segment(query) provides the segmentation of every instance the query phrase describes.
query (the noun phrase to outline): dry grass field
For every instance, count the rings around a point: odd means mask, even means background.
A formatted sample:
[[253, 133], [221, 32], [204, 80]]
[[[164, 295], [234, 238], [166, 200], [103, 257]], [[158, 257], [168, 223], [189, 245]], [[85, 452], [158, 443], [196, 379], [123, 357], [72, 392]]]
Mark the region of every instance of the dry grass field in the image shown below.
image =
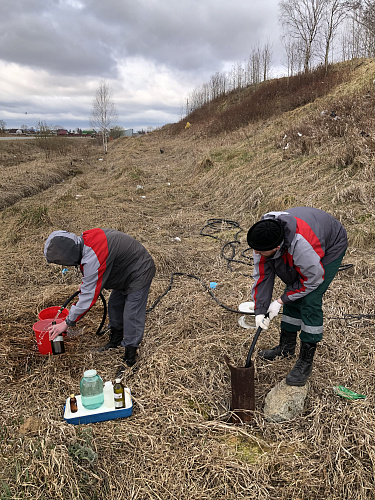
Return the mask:
[[[261, 499], [357, 499], [374, 499], [375, 447], [375, 358], [375, 255], [375, 159], [375, 61], [369, 60], [354, 63], [329, 91], [302, 105], [213, 134], [212, 117], [189, 120], [193, 126], [186, 130], [183, 123], [167, 126], [144, 137], [112, 141], [107, 156], [93, 140], [64, 140], [53, 145], [32, 141], [0, 141], [0, 246], [1, 250], [0, 351], [0, 499], [160, 499], [164, 500]], [[325, 297], [325, 332], [316, 354], [304, 413], [290, 422], [272, 424], [263, 417], [265, 395], [288, 373], [295, 359], [266, 363], [256, 358], [256, 410], [252, 422], [239, 426], [230, 423], [230, 374], [222, 355], [227, 354], [238, 367], [244, 364], [254, 331], [239, 327], [238, 316], [218, 303], [235, 309], [250, 297], [252, 267], [246, 256], [246, 231], [264, 212], [308, 204], [327, 211], [341, 220], [349, 234], [349, 248], [343, 263], [354, 266], [338, 274]], [[65, 340], [66, 353], [60, 356], [39, 355], [32, 326], [42, 308], [63, 303], [77, 288], [81, 279], [73, 268], [64, 277], [59, 266], [47, 265], [43, 255], [44, 241], [52, 230], [63, 229], [77, 233], [98, 226], [121, 230], [140, 240], [153, 256], [158, 270], [151, 287], [145, 335], [136, 367], [126, 372], [125, 383], [132, 390], [134, 409], [130, 418], [78, 426], [63, 421], [63, 405], [70, 392], [79, 393], [79, 382], [85, 369], [95, 368], [104, 380], [113, 380], [122, 354], [121, 349], [99, 354], [96, 350], [107, 340], [94, 335], [103, 314], [99, 301]], [[280, 320], [275, 320], [259, 340], [256, 350], [276, 344]], [[340, 384], [366, 396], [365, 400], [349, 401], [335, 396], [332, 386]], [[215, 302], [206, 290], [210, 281], [217, 282]], [[234, 222], [215, 225], [215, 234], [207, 223], [211, 219]], [[172, 273], [177, 273], [170, 290], [152, 307], [170, 285]], [[228, 264], [232, 246], [238, 261]], [[225, 244], [235, 239], [239, 242], [222, 250]]]

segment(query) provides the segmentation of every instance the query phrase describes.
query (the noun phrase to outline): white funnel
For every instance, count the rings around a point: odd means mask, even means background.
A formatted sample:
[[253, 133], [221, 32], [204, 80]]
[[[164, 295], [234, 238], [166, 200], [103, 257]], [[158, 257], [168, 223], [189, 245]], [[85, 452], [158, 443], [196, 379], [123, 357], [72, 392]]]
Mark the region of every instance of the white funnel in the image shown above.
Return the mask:
[[[247, 329], [256, 328], [255, 319], [255, 315], [249, 315], [248, 314], [241, 316], [238, 320], [238, 324], [242, 327]], [[254, 306], [255, 306], [254, 302], [250, 301], [248, 302], [244, 302], [240, 304], [238, 308], [240, 312], [254, 313]]]

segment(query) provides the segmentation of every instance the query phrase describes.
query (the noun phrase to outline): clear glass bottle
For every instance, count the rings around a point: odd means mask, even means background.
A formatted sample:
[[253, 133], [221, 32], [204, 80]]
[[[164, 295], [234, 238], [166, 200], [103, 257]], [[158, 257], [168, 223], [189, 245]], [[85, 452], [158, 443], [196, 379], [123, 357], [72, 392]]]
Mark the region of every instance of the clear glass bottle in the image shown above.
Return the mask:
[[[51, 346], [53, 355], [56, 355], [61, 354], [65, 352], [64, 340], [62, 334], [59, 334], [55, 339], [51, 340]], [[52, 321], [52, 325], [56, 325], [56, 321]]]
[[125, 403], [124, 388], [119, 377], [115, 380], [114, 391], [114, 405], [116, 409], [120, 409], [125, 408]]
[[113, 408], [114, 406], [114, 391], [112, 381], [106, 381], [104, 385], [103, 394], [104, 392], [104, 406], [107, 408]]
[[103, 386], [103, 382], [100, 376], [98, 375], [96, 370], [92, 369], [85, 371], [83, 377], [80, 382], [81, 401], [83, 406], [87, 409], [94, 409], [98, 408], [102, 405], [104, 401]]

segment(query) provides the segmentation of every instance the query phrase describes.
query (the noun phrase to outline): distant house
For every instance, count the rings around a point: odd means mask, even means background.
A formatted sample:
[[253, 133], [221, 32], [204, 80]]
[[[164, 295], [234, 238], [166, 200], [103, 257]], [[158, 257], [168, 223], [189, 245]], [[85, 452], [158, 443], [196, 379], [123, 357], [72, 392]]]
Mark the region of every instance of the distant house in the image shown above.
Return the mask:
[[57, 133], [57, 136], [64, 136], [68, 135], [68, 131], [64, 129], [58, 129], [56, 133]]
[[10, 129], [6, 132], [10, 134], [14, 134], [21, 135], [23, 133], [21, 129]]
[[95, 137], [97, 135], [95, 130], [82, 130], [82, 136], [86, 136]]

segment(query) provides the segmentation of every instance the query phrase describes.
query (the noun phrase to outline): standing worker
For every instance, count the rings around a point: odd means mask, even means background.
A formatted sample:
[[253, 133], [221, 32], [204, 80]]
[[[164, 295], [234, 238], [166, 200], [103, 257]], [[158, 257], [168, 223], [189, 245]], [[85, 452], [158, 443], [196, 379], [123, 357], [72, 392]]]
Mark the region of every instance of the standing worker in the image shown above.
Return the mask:
[[120, 369], [118, 376], [124, 371], [125, 365], [130, 367], [135, 364], [137, 349], [143, 339], [145, 324], [147, 300], [151, 283], [155, 273], [155, 267], [153, 259], [143, 245], [130, 236], [116, 230], [95, 228], [83, 232], [81, 236], [65, 231], [55, 231], [50, 234], [44, 246], [44, 254], [48, 263], [53, 263], [65, 266], [79, 266], [83, 275], [78, 302], [70, 308], [69, 314], [63, 322], [50, 327], [49, 332], [51, 340], [81, 319], [95, 303], [102, 289], [112, 289], [108, 304], [108, 310], [110, 333], [109, 341], [100, 351], [116, 348], [121, 345], [125, 347], [124, 364]]
[[[283, 311], [279, 345], [271, 349], [260, 351], [259, 356], [266, 360], [272, 361], [279, 357], [283, 358], [295, 354], [297, 332], [300, 331], [301, 346], [298, 360], [286, 378], [286, 384], [293, 386], [304, 386], [312, 371], [312, 365], [317, 343], [323, 339], [323, 322], [322, 299], [329, 285], [338, 271], [348, 245], [346, 230], [338, 220], [322, 210], [308, 207], [297, 207], [281, 212], [269, 212], [262, 216], [260, 220], [249, 229], [247, 236], [247, 242], [254, 252], [254, 283], [252, 289], [252, 295], [255, 306], [256, 326], [267, 330], [270, 321], [277, 316], [282, 305]], [[284, 293], [271, 303], [275, 277], [279, 277], [286, 285]], [[269, 317], [264, 317], [267, 312]]]

